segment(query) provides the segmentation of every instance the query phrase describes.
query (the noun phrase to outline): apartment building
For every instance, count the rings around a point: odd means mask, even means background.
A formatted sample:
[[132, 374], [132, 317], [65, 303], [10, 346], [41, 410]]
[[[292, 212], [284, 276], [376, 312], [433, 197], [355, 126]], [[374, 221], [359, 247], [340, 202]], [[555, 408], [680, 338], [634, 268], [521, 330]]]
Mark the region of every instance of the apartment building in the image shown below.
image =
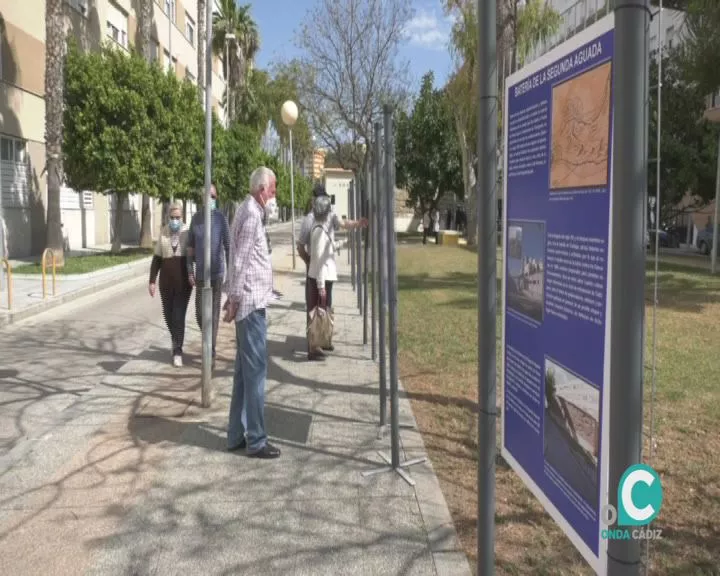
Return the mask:
[[[528, 58], [528, 62], [532, 61], [606, 15], [611, 9], [611, 0], [548, 0], [548, 4], [554, 8], [561, 16], [561, 24], [557, 33], [545, 42], [540, 42], [532, 51]], [[660, 41], [666, 47], [671, 47], [682, 41], [682, 37], [684, 21], [684, 13], [676, 10], [664, 9], [661, 18], [657, 16], [658, 8], [652, 8], [653, 14], [650, 24], [649, 49], [651, 54], [656, 55]]]
[[[21, 258], [41, 253], [45, 244], [45, 217], [47, 201], [44, 135], [45, 113], [44, 90], [45, 36], [45, 0], [0, 0], [0, 215], [5, 223], [8, 251], [11, 258]], [[181, 77], [197, 82], [197, 0], [153, 0], [152, 57]], [[85, 49], [96, 49], [106, 42], [112, 42], [123, 49], [130, 50], [136, 39], [138, 0], [64, 0], [64, 15], [66, 30], [75, 35]], [[92, 192], [62, 188], [61, 209], [66, 248], [73, 249], [111, 243], [116, 199]], [[141, 195], [130, 195], [125, 207], [124, 226], [120, 233], [124, 242], [135, 242], [139, 236]], [[213, 58], [213, 107], [224, 122], [224, 113], [221, 104], [225, 88], [222, 60]], [[161, 225], [161, 205], [152, 203], [153, 233], [157, 234]]]

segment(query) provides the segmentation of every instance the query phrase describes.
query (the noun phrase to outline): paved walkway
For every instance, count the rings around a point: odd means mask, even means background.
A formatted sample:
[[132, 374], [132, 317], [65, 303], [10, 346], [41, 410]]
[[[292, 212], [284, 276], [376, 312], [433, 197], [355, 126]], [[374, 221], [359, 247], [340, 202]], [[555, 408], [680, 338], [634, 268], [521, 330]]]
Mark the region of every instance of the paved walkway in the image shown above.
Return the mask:
[[151, 258], [150, 257], [90, 273], [67, 275], [57, 274], [54, 295], [52, 277], [50, 270], [46, 275], [46, 292], [43, 296], [42, 274], [22, 274], [22, 266], [13, 269], [12, 292], [12, 309], [8, 308], [8, 288], [7, 275], [3, 276], [0, 291], [0, 326], [21, 320], [81, 297], [86, 296], [115, 285], [130, 278], [148, 275]]
[[[389, 438], [377, 439], [377, 370], [362, 342], [362, 325], [348, 281], [336, 287], [336, 350], [325, 363], [310, 363], [305, 360], [303, 286], [304, 272], [290, 273], [287, 246], [275, 250], [276, 288], [285, 295], [269, 312], [269, 365], [265, 420], [271, 438], [284, 452], [279, 460], [260, 461], [224, 451], [234, 352], [233, 327], [223, 324], [214, 383], [216, 395], [212, 409], [199, 408], [199, 340], [192, 309], [188, 311], [189, 357], [184, 369], [172, 369], [162, 343], [131, 360], [112, 367], [113, 371], [69, 409], [65, 426], [56, 427], [36, 442], [17, 445], [0, 466], [0, 573], [5, 574], [262, 574], [469, 575], [468, 562], [459, 547], [440, 487], [429, 462], [414, 466], [408, 471], [417, 484], [413, 488], [394, 472], [362, 477], [362, 472], [382, 465], [376, 450], [389, 451]], [[420, 434], [412, 429], [402, 429], [402, 460], [426, 455]], [[400, 425], [415, 426], [408, 399], [400, 399]], [[348, 273], [345, 257], [339, 257], [341, 275]]]

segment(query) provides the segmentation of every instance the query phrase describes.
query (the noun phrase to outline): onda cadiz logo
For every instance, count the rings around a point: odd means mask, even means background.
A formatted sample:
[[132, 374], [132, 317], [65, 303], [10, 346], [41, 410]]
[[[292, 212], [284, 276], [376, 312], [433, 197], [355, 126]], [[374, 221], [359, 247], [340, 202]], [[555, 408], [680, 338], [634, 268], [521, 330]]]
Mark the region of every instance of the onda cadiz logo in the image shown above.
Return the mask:
[[[604, 506], [601, 512], [601, 521], [607, 528], [603, 529], [601, 534], [603, 539], [640, 539], [644, 540], [661, 538], [661, 530], [644, 528], [659, 514], [662, 503], [663, 495], [660, 477], [655, 470], [645, 464], [638, 464], [628, 468], [623, 475], [619, 483], [617, 499], [619, 511], [610, 504]], [[617, 523], [617, 527], [610, 528]]]

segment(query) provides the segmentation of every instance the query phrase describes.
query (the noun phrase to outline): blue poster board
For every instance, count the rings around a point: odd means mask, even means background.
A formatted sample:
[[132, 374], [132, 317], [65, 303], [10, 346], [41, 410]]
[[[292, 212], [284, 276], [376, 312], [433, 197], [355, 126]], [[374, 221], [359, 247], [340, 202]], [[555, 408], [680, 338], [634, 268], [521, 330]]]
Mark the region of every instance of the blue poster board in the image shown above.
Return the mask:
[[611, 236], [613, 92], [613, 58], [614, 14], [609, 15], [506, 79], [504, 118], [504, 235], [502, 401], [502, 454], [597, 572], [605, 574], [606, 542], [601, 537], [600, 511], [607, 502], [609, 375], [609, 287]]

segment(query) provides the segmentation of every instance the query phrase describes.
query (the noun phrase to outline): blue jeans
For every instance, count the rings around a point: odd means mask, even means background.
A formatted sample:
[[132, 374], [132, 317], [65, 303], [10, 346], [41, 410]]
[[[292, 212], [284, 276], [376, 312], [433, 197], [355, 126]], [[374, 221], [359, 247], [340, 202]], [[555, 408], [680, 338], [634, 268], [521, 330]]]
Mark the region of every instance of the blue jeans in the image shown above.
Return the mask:
[[242, 320], [236, 323], [236, 342], [237, 346], [234, 377], [227, 438], [228, 448], [236, 448], [247, 435], [247, 452], [257, 452], [266, 445], [267, 439], [264, 422], [264, 399], [267, 365], [267, 330], [265, 308], [254, 311]]

